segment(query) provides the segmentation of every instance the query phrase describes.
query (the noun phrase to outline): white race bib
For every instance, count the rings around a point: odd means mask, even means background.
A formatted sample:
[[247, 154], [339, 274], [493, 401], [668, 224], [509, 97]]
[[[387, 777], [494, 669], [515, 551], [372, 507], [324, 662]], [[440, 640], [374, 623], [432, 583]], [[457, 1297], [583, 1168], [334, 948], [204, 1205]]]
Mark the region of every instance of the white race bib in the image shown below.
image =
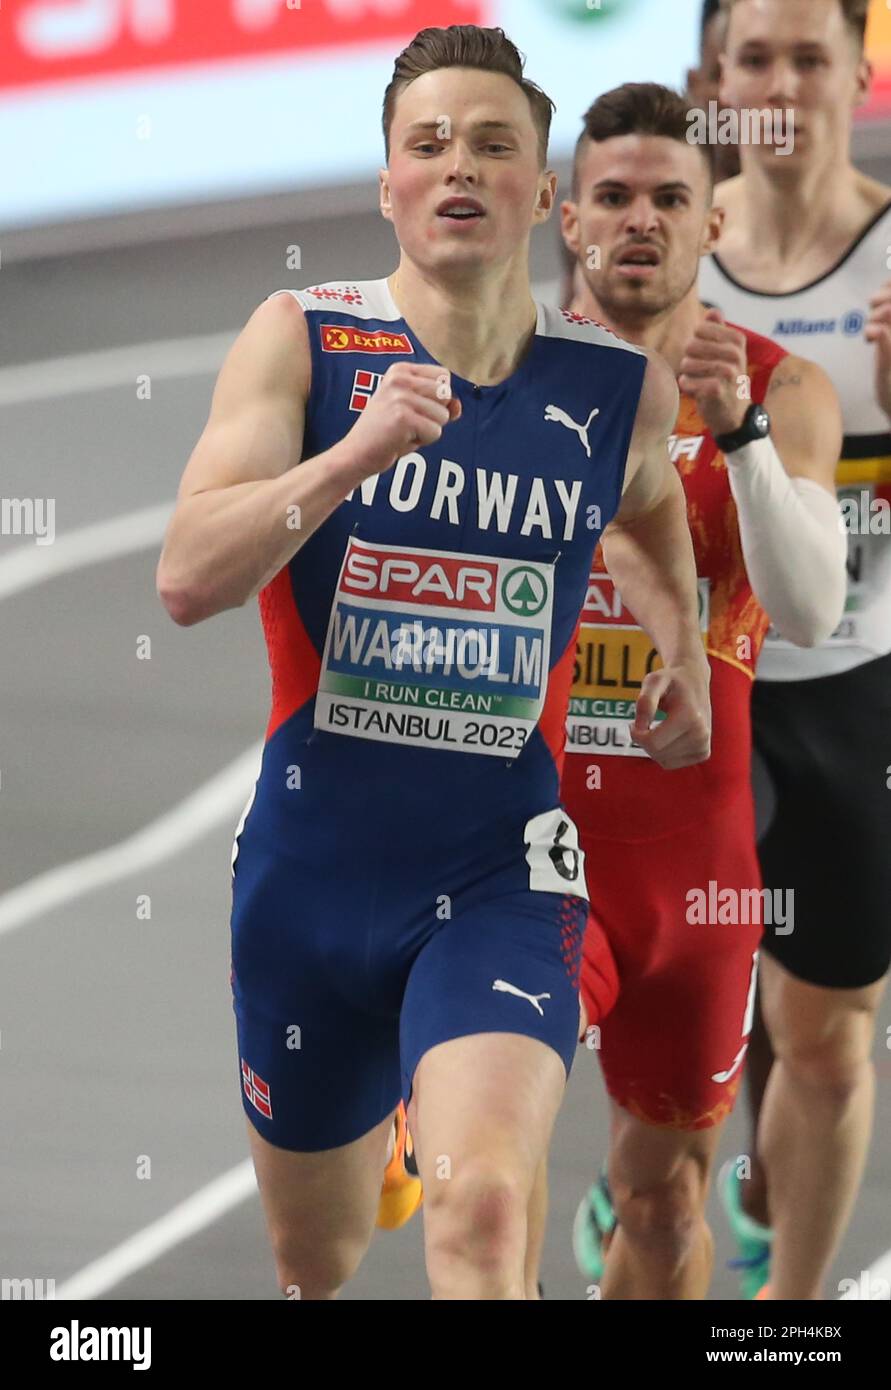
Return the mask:
[[510, 757], [521, 751], [539, 720], [547, 689], [554, 578], [552, 564], [372, 543], [350, 537], [332, 604], [315, 707], [316, 729], [391, 743]]

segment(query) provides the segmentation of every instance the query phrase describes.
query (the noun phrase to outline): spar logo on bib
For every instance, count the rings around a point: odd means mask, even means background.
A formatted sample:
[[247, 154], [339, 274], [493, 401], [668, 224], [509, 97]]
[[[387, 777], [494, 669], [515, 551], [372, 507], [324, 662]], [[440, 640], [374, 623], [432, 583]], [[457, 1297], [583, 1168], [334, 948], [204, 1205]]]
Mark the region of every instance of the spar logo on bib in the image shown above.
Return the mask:
[[524, 616], [533, 616], [539, 613], [547, 602], [549, 596], [548, 589], [537, 570], [529, 566], [520, 566], [511, 570], [504, 580], [503, 589], [504, 603], [510, 612]]
[[502, 756], [518, 753], [534, 729], [543, 708], [549, 670], [553, 583], [552, 564], [376, 544], [350, 537], [332, 605], [315, 708], [315, 726], [326, 731], [393, 743]]
[[488, 612], [494, 611], [496, 598], [497, 562], [475, 561], [466, 556], [439, 555], [396, 549], [375, 549], [354, 540], [348, 548], [342, 576], [342, 589], [348, 594], [412, 604], [432, 604], [438, 607], [469, 609]]

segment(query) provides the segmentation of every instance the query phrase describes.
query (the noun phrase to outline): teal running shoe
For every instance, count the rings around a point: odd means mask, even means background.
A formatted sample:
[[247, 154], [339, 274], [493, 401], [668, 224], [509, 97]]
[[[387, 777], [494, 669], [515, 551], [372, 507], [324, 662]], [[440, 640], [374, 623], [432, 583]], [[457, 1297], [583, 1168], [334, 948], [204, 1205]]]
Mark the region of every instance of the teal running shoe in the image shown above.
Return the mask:
[[746, 1214], [741, 1205], [741, 1181], [737, 1174], [736, 1161], [730, 1160], [722, 1166], [718, 1178], [718, 1190], [739, 1255], [727, 1263], [727, 1268], [738, 1271], [741, 1295], [744, 1300], [754, 1300], [769, 1278], [773, 1230], [757, 1222]]
[[616, 1225], [616, 1219], [606, 1175], [603, 1171], [597, 1182], [590, 1187], [580, 1203], [574, 1220], [572, 1237], [573, 1251], [577, 1266], [581, 1274], [591, 1282], [600, 1282], [604, 1272], [606, 1250]]

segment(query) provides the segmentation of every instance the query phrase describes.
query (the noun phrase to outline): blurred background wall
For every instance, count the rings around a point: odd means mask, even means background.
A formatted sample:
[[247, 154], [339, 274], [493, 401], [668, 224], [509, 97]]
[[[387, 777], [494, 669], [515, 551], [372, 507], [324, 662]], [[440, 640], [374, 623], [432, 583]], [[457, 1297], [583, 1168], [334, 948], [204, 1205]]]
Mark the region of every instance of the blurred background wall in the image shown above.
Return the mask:
[[[697, 53], [701, 0], [3, 0], [0, 10], [0, 148], [4, 150], [0, 200], [0, 363], [27, 362], [71, 352], [238, 328], [270, 289], [347, 276], [367, 278], [389, 273], [397, 257], [392, 228], [378, 216], [376, 172], [383, 160], [379, 109], [396, 53], [425, 24], [500, 24], [527, 56], [526, 71], [557, 103], [549, 156], [563, 183], [583, 111], [598, 92], [625, 80], [658, 80], [680, 87]], [[877, 75], [871, 102], [858, 116], [857, 162], [875, 176], [891, 181], [891, 9], [876, 0], [868, 40]], [[533, 280], [545, 282], [557, 275], [556, 219], [533, 237]]]

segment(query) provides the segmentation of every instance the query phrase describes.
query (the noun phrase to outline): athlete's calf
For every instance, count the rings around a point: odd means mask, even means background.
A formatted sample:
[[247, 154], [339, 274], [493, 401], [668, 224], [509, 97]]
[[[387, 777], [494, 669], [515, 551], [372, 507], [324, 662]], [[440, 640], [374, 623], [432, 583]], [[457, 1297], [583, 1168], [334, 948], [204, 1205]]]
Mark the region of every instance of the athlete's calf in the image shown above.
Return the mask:
[[722, 1127], [693, 1131], [670, 1130], [646, 1124], [614, 1105], [614, 1136], [609, 1165], [609, 1182], [618, 1223], [607, 1257], [603, 1288], [603, 1298], [657, 1298], [688, 1299], [705, 1297], [711, 1276], [713, 1241], [704, 1216], [710, 1165]]

